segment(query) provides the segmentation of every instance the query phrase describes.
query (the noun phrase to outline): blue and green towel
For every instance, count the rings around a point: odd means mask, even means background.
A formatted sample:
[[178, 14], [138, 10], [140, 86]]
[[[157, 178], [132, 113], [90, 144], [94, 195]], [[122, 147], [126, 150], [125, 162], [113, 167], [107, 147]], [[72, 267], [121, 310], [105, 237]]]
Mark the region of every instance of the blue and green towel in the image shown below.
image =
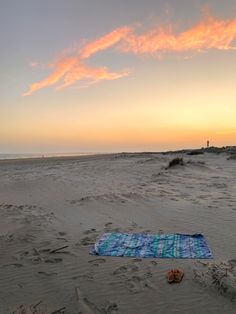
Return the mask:
[[187, 235], [189, 234], [161, 234], [115, 233], [104, 233], [101, 237], [95, 244], [91, 254], [105, 256], [109, 256], [140, 257], [144, 258], [148, 257], [153, 258], [172, 258], [181, 259], [185, 258], [194, 259], [207, 259], [212, 258], [211, 252], [203, 235], [199, 234]]

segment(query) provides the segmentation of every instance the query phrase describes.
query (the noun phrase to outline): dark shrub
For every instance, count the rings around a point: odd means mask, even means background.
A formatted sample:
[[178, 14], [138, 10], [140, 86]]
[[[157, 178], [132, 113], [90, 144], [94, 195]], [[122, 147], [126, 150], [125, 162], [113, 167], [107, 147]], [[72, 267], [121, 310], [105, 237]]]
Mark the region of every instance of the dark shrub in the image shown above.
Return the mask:
[[184, 164], [183, 158], [180, 158], [179, 157], [172, 159], [169, 163], [169, 165], [165, 168], [168, 169], [177, 165], [179, 165], [183, 166]]

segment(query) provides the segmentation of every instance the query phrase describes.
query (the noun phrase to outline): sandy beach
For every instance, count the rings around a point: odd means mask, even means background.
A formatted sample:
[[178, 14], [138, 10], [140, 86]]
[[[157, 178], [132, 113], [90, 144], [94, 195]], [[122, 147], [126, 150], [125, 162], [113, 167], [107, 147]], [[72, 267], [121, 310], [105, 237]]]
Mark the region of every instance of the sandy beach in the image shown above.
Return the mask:
[[[73, 157], [0, 160], [0, 244], [1, 248], [0, 271], [0, 314], [20, 313], [64, 313], [68, 314], [91, 313], [116, 313], [133, 314], [176, 313], [236, 313], [236, 226], [236, 161], [224, 152], [219, 154], [206, 152], [199, 155], [189, 155], [185, 153], [160, 154], [156, 153], [130, 153]], [[214, 260], [146, 259], [94, 256], [89, 253], [94, 242], [106, 231], [161, 233], [203, 233], [214, 255]], [[164, 273], [173, 268], [183, 269], [185, 276], [180, 284], [168, 284]], [[168, 163], [175, 157], [183, 158], [184, 164], [166, 169]], [[28, 305], [28, 312], [24, 310]]]

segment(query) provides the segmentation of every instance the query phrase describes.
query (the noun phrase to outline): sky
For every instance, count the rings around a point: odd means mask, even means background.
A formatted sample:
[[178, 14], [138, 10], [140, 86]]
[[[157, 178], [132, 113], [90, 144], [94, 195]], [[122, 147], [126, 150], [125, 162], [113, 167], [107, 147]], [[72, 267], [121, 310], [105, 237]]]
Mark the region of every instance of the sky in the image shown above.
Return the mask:
[[175, 149], [204, 147], [208, 139], [213, 146], [236, 145], [236, 0], [173, 0], [166, 1], [152, 0], [22, 0], [0, 0], [0, 39], [1, 43], [0, 58], [0, 153], [73, 152], [161, 151]]

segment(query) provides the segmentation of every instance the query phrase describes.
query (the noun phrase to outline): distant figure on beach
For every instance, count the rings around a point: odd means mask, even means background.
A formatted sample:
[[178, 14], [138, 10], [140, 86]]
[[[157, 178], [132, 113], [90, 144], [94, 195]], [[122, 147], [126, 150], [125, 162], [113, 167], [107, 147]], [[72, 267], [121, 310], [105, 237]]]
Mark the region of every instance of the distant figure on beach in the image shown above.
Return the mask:
[[207, 140], [207, 149], [209, 146], [209, 140]]

